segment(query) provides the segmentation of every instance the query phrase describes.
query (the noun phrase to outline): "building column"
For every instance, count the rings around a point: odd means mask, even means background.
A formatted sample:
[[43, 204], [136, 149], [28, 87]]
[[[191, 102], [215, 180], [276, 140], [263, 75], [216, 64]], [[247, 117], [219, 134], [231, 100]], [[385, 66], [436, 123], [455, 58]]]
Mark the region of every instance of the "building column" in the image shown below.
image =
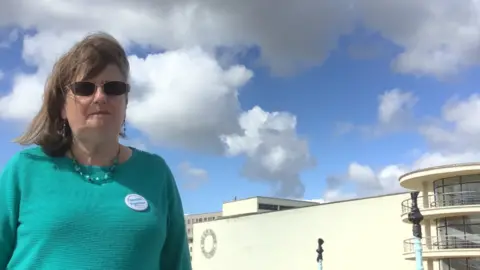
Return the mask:
[[[424, 226], [425, 238], [426, 245], [428, 249], [432, 249], [431, 238], [432, 235], [431, 230], [431, 220], [427, 219], [428, 220], [423, 220]], [[424, 181], [422, 184], [422, 197], [423, 209], [425, 209], [430, 207], [429, 193], [430, 188], [428, 184]]]

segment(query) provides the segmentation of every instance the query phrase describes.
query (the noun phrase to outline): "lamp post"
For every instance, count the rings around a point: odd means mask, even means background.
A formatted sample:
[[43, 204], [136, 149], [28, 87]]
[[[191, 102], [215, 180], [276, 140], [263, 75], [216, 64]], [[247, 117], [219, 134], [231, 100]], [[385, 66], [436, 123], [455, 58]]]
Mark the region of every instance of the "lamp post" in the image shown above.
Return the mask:
[[423, 220], [423, 216], [420, 212], [417, 201], [419, 192], [411, 192], [412, 204], [410, 213], [408, 215], [408, 219], [413, 225], [414, 246], [416, 255], [416, 270], [423, 270], [422, 245], [422, 229], [420, 224]]
[[324, 240], [322, 238], [318, 238], [318, 247], [316, 251], [317, 252], [317, 256], [318, 270], [323, 270], [323, 253], [324, 251], [322, 245], [324, 244]]

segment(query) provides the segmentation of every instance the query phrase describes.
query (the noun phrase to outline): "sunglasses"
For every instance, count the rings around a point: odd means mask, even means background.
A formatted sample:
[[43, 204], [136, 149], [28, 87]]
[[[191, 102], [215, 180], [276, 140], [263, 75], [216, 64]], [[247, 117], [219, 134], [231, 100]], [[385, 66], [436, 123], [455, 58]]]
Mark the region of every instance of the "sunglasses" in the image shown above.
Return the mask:
[[[129, 92], [130, 88], [129, 84], [119, 81], [110, 81], [106, 82], [102, 85], [103, 91], [107, 96], [119, 96], [125, 94]], [[72, 84], [71, 83], [70, 87], [74, 95], [79, 96], [90, 96], [94, 94], [96, 90], [98, 85], [94, 83], [90, 82], [76, 82]]]

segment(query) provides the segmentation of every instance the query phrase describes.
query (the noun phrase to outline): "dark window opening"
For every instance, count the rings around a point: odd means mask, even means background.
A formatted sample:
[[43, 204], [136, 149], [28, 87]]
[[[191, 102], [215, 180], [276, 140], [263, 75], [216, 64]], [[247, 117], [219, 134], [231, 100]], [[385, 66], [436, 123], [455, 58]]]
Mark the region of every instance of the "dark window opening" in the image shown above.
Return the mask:
[[258, 209], [261, 210], [266, 210], [275, 211], [279, 210], [279, 206], [277, 205], [268, 204], [264, 204], [260, 203], [259, 205], [258, 203]]

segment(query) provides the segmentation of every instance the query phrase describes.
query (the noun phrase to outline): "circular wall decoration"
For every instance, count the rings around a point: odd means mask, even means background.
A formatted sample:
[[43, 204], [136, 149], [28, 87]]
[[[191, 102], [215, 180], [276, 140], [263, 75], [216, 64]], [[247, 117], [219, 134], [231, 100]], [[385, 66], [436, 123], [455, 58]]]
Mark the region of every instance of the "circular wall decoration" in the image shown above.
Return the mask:
[[203, 233], [201, 237], [201, 249], [204, 256], [208, 259], [212, 258], [215, 254], [217, 246], [217, 238], [215, 233], [212, 229], [208, 229], [203, 232]]

